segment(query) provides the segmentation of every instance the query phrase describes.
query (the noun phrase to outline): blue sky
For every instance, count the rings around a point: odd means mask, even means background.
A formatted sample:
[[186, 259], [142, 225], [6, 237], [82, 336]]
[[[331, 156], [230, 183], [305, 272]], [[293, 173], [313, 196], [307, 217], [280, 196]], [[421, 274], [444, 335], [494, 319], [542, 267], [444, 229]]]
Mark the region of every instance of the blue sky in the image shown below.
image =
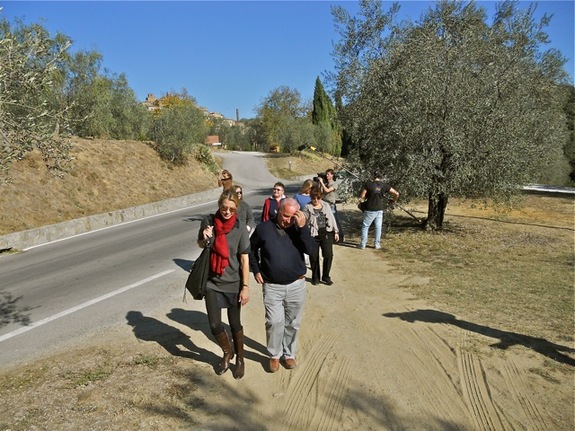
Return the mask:
[[[305, 1], [105, 1], [0, 1], [0, 16], [10, 21], [20, 17], [26, 24], [39, 23], [53, 35], [58, 31], [73, 39], [72, 50], [95, 50], [103, 54], [103, 64], [110, 72], [126, 74], [130, 86], [141, 101], [150, 93], [159, 96], [171, 91], [180, 91], [184, 88], [205, 108], [235, 119], [237, 108], [241, 118], [254, 118], [254, 109], [275, 87], [284, 86], [299, 90], [303, 100], [312, 100], [316, 77], [335, 69], [332, 57], [333, 44], [338, 38], [330, 11], [331, 4], [342, 5], [353, 14], [357, 9], [357, 2]], [[550, 47], [558, 48], [569, 60], [565, 68], [574, 79], [574, 0], [538, 2], [537, 15], [555, 14], [547, 31], [550, 36]], [[416, 21], [432, 3], [428, 1], [401, 1], [400, 17]], [[492, 16], [495, 2], [477, 2], [488, 9], [488, 16]], [[521, 2], [520, 6], [527, 6], [531, 2]]]

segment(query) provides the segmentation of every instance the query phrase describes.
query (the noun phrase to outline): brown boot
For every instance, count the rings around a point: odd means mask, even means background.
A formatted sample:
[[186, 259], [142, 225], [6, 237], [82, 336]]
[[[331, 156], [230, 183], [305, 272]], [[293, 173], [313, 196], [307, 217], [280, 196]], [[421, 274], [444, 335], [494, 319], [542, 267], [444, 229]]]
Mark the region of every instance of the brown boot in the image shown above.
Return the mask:
[[233, 359], [234, 354], [231, 347], [229, 338], [225, 329], [223, 332], [215, 336], [219, 346], [223, 349], [223, 356], [221, 361], [218, 366], [217, 373], [219, 375], [223, 374], [228, 370], [231, 359]]
[[236, 364], [235, 371], [234, 375], [235, 379], [241, 379], [244, 375], [245, 371], [244, 354], [244, 340], [243, 329], [233, 334], [233, 339], [234, 347], [236, 354]]

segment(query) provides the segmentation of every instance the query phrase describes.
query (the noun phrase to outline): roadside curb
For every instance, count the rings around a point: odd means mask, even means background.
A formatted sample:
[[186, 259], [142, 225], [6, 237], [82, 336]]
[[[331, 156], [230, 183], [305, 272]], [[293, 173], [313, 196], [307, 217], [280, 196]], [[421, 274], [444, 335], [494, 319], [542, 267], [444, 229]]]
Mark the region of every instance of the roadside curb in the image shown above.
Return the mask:
[[[72, 236], [124, 223], [178, 209], [182, 209], [197, 203], [218, 199], [221, 193], [221, 187], [202, 192], [128, 208], [84, 217], [54, 224], [8, 234], [0, 236], [0, 252], [7, 250], [23, 250], [46, 243], [63, 239]], [[310, 175], [283, 180], [287, 185], [301, 182], [310, 177]]]
[[119, 210], [84, 217], [72, 220], [13, 233], [0, 236], [0, 250], [21, 250], [91, 231], [135, 220], [173, 210], [181, 209], [196, 203], [218, 198], [221, 192], [221, 188], [216, 188], [207, 191]]

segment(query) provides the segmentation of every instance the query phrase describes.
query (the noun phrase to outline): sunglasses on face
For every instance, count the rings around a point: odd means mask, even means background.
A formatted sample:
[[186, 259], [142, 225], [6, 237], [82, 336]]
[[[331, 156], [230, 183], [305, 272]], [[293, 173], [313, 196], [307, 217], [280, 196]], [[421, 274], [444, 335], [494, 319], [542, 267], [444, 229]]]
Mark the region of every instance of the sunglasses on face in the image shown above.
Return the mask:
[[219, 209], [223, 212], [230, 211], [228, 212], [234, 213], [238, 210], [234, 207], [223, 206]]

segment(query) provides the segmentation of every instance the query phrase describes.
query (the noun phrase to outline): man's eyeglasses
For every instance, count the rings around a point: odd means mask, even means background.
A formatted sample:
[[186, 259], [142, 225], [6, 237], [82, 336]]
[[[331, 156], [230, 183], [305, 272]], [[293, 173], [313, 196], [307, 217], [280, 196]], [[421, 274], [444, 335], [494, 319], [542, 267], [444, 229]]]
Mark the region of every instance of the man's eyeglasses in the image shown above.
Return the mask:
[[273, 191], [284, 191], [280, 188], [273, 188]]
[[238, 210], [234, 207], [223, 206], [219, 209], [223, 212], [230, 211], [232, 213], [234, 213]]

